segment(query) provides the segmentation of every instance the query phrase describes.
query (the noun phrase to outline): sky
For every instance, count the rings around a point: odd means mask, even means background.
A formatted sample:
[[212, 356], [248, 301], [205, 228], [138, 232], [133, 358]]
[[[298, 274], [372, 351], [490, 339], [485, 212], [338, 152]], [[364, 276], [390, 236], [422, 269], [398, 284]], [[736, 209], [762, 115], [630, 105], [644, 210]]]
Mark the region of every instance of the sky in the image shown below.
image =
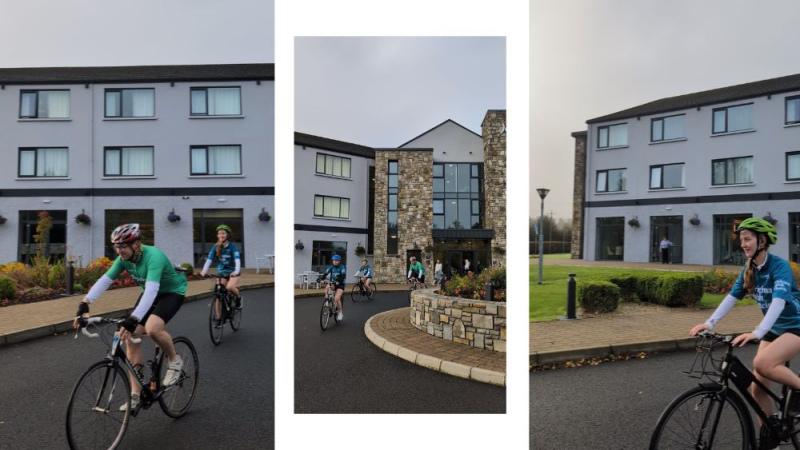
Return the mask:
[[797, 20], [800, 16], [800, 2], [789, 0], [754, 2], [746, 0], [672, 0], [668, 2], [660, 0], [575, 0], [568, 2], [557, 0], [534, 0], [530, 9], [530, 98], [530, 217], [539, 217], [540, 200], [534, 189], [542, 187], [552, 189], [545, 200], [545, 215], [552, 211], [555, 218], [571, 218], [574, 168], [574, 140], [570, 133], [587, 129], [587, 120], [663, 98], [800, 73], [800, 49], [796, 40]]
[[148, 0], [126, 1], [88, 0], [54, 1], [48, 0], [5, 1], [0, 22], [0, 67], [29, 67], [197, 64], [274, 63], [274, 0], [225, 0], [223, 9], [220, 2], [209, 0]]
[[481, 135], [481, 123], [488, 109], [505, 109], [506, 51], [504, 37], [297, 37], [295, 43], [295, 131], [373, 147], [396, 147], [449, 119]]

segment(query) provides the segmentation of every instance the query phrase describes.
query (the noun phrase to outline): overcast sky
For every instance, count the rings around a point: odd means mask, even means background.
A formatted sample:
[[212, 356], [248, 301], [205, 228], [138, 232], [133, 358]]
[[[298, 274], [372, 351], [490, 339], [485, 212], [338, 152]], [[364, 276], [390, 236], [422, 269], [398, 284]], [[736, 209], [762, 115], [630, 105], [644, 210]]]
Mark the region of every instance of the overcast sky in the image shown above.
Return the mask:
[[[552, 210], [555, 217], [571, 217], [573, 184], [574, 140], [570, 135], [574, 131], [587, 130], [585, 121], [662, 98], [788, 75], [800, 73], [800, 47], [796, 44], [800, 2], [789, 0], [758, 2], [746, 0], [670, 0], [602, 0], [535, 0], [530, 8], [531, 133], [530, 180], [532, 189], [546, 187], [552, 190], [545, 200], [545, 214]], [[530, 197], [530, 217], [539, 217], [540, 201], [534, 190]]]
[[373, 147], [396, 147], [450, 118], [480, 135], [480, 126], [487, 109], [505, 109], [505, 38], [499, 37], [297, 37], [295, 41], [295, 131]]
[[5, 1], [0, 20], [0, 67], [36, 67], [69, 66], [196, 64], [239, 63], [274, 63], [274, 13], [272, 0], [227, 0], [223, 2], [208, 0], [142, 0], [130, 1], [84, 0], [59, 1], [43, 0]]

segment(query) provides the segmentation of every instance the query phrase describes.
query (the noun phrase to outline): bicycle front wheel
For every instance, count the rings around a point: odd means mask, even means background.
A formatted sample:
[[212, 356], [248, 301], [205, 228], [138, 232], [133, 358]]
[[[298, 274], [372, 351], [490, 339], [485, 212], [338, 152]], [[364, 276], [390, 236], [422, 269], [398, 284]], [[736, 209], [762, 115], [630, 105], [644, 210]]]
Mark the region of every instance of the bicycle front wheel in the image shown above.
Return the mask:
[[229, 304], [230, 305], [229, 314], [229, 318], [232, 330], [237, 331], [241, 328], [242, 315], [243, 309], [238, 309], [235, 304], [235, 300], [231, 300]]
[[370, 287], [372, 290], [370, 294], [368, 294], [368, 300], [373, 300], [377, 294], [378, 290], [377, 287], [377, 283], [373, 282], [371, 284], [370, 282]]
[[212, 299], [210, 304], [209, 321], [209, 328], [211, 340], [215, 345], [219, 345], [222, 341], [223, 331], [225, 323], [224, 316], [224, 306], [219, 298], [216, 297]]
[[[196, 351], [190, 340], [184, 337], [175, 337], [173, 341], [176, 353], [181, 357], [183, 364], [180, 375], [177, 381], [169, 387], [163, 388], [158, 399], [160, 405], [165, 414], [173, 418], [178, 418], [186, 414], [193, 401], [199, 379], [199, 363]], [[168, 361], [165, 352], [162, 352], [159, 361], [159, 380], [163, 380], [168, 368]]]
[[351, 292], [351, 298], [352, 302], [356, 302], [361, 296], [361, 291], [358, 284], [355, 284], [352, 289]]
[[753, 427], [749, 413], [740, 396], [731, 390], [720, 387], [698, 386], [677, 397], [663, 412], [653, 433], [650, 444], [650, 450], [688, 449], [705, 448], [744, 450], [750, 449], [753, 438]]
[[320, 325], [323, 331], [326, 330], [330, 322], [331, 318], [333, 314], [333, 306], [331, 301], [326, 298], [323, 302], [321, 310], [320, 321]]
[[[131, 397], [128, 377], [125, 372], [116, 362], [100, 361], [91, 366], [79, 379], [72, 392], [67, 410], [66, 421], [67, 438], [70, 448], [75, 450], [86, 449], [116, 449], [122, 440], [130, 418], [130, 403]], [[128, 406], [123, 410], [119, 409], [124, 405]]]

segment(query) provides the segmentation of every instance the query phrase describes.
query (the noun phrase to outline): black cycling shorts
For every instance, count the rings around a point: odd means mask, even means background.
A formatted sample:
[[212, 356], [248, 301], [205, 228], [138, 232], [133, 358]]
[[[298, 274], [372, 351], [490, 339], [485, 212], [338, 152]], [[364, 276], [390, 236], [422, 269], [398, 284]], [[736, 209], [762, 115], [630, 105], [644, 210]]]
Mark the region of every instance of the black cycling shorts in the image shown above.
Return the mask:
[[[770, 331], [760, 340], [764, 341], [771, 342], [778, 338], [780, 336]], [[794, 329], [790, 329], [785, 331], [784, 334], [793, 334], [800, 337], [800, 328], [796, 328]]]
[[425, 283], [425, 276], [424, 274], [419, 276], [418, 281], [421, 283]]
[[[181, 307], [186, 296], [174, 293], [161, 293], [156, 296], [151, 307], [139, 322], [140, 324], [144, 325], [151, 314], [157, 316], [167, 323], [171, 320]], [[134, 310], [136, 308], [141, 300], [143, 294], [138, 297]]]

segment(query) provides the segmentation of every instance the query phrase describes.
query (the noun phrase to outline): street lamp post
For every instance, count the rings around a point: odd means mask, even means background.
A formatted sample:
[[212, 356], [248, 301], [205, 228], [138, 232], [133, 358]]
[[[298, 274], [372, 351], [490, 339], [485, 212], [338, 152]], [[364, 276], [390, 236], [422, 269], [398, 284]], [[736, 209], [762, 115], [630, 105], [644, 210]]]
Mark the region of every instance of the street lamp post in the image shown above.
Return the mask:
[[539, 263], [538, 280], [538, 284], [542, 284], [543, 257], [543, 223], [544, 199], [548, 194], [550, 190], [545, 188], [538, 188], [537, 192], [541, 199], [540, 223], [539, 224]]

